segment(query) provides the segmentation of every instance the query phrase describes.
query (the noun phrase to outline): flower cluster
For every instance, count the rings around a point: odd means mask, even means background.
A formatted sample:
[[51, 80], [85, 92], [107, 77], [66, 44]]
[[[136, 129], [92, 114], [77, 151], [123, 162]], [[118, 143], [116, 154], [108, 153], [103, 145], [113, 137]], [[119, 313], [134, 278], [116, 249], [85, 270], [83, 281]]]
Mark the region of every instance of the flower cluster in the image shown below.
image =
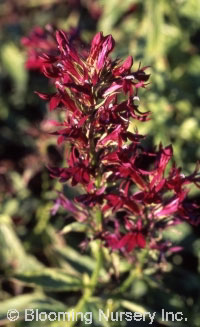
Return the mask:
[[[37, 26], [31, 31], [30, 35], [22, 38], [21, 43], [27, 50], [28, 58], [26, 62], [26, 68], [29, 70], [33, 70], [42, 72], [43, 62], [41, 58], [42, 54], [45, 53], [51, 55], [57, 55], [59, 52], [55, 35], [56, 31], [56, 26], [48, 24], [43, 28]], [[78, 29], [71, 28], [68, 33], [69, 37], [69, 42], [72, 42], [75, 38], [79, 43], [83, 43], [79, 37], [79, 33]]]
[[[134, 120], [145, 122], [150, 119], [150, 112], [141, 112], [138, 107], [139, 99], [138, 90], [147, 87], [149, 76], [146, 72], [148, 67], [139, 67], [133, 71], [133, 59], [130, 55], [125, 61], [111, 58], [110, 54], [114, 48], [115, 42], [111, 35], [105, 36], [101, 33], [96, 34], [88, 51], [77, 51], [64, 31], [58, 30], [56, 36], [55, 51], [45, 52], [38, 57], [38, 64], [44, 75], [51, 80], [55, 86], [55, 94], [36, 93], [43, 99], [49, 101], [49, 107], [51, 111], [58, 108], [63, 111], [65, 117], [62, 122], [52, 121], [55, 129], [52, 133], [58, 136], [58, 144], [67, 143], [66, 166], [62, 168], [58, 167], [50, 167], [51, 176], [59, 178], [60, 182], [66, 182], [70, 181], [72, 186], [78, 185], [82, 186], [83, 192], [71, 202], [62, 195], [59, 196], [53, 209], [54, 214], [61, 204], [79, 221], [86, 225], [91, 232], [92, 237], [101, 239], [104, 245], [114, 250], [119, 250], [125, 253], [130, 252], [136, 247], [156, 249], [163, 253], [168, 250], [177, 251], [176, 247], [172, 248], [170, 243], [160, 238], [162, 231], [167, 227], [186, 221], [194, 225], [200, 224], [200, 207], [193, 201], [189, 199], [187, 185], [195, 184], [199, 188], [200, 179], [197, 167], [193, 174], [185, 176], [172, 160], [173, 154], [172, 146], [163, 147], [162, 145], [150, 151], [144, 148], [143, 141], [145, 137], [131, 127]], [[49, 42], [45, 44], [48, 51]]]

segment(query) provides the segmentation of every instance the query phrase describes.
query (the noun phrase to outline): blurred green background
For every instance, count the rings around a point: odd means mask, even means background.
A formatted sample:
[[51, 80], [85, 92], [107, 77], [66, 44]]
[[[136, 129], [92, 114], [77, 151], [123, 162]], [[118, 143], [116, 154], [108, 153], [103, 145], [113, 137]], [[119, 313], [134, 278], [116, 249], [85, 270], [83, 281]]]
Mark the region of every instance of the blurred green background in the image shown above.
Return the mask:
[[[142, 109], [152, 111], [152, 120], [147, 123], [137, 123], [140, 132], [148, 135], [147, 140], [150, 146], [161, 142], [165, 145], [172, 143], [177, 164], [183, 167], [183, 173], [191, 173], [200, 154], [200, 0], [108, 0], [64, 0], [0, 0], [0, 197], [1, 201], [0, 226], [0, 326], [11, 326], [6, 319], [6, 311], [13, 307], [22, 311], [25, 307], [36, 308], [45, 311], [65, 311], [77, 302], [84, 286], [83, 280], [92, 272], [96, 258], [89, 252], [81, 253], [78, 245], [84, 238], [84, 233], [70, 232], [64, 236], [58, 232], [71, 220], [70, 216], [61, 211], [55, 216], [51, 216], [50, 210], [61, 186], [55, 181], [50, 179], [46, 164], [60, 165], [62, 161], [62, 151], [57, 148], [55, 139], [49, 136], [46, 131], [45, 120], [47, 113], [45, 103], [34, 94], [35, 89], [45, 93], [49, 88], [48, 80], [36, 71], [27, 71], [24, 66], [26, 53], [20, 42], [21, 38], [28, 35], [33, 27], [53, 24], [66, 30], [78, 26], [82, 40], [89, 42], [97, 31], [102, 31], [106, 34], [112, 34], [116, 41], [115, 56], [124, 58], [133, 54], [135, 70], [141, 61], [143, 66], [150, 66], [151, 80], [148, 89], [140, 92]], [[189, 321], [178, 326], [200, 327], [200, 264], [200, 230], [183, 224], [177, 232], [172, 230], [166, 233], [166, 238], [173, 240], [176, 244], [184, 246], [184, 252], [170, 256], [162, 272], [147, 271], [136, 279], [129, 288], [114, 292], [127, 278], [132, 268], [131, 264], [114, 255], [114, 261], [119, 272], [119, 279], [115, 278], [110, 256], [105, 253], [107, 271], [101, 270], [101, 282], [95, 296], [84, 310], [96, 313], [99, 308], [111, 308], [118, 311], [126, 309], [130, 311], [150, 310], [158, 312], [163, 308], [169, 311], [182, 311]], [[15, 327], [42, 326], [42, 322], [32, 323], [19, 322], [15, 323]], [[71, 190], [67, 184], [64, 189], [68, 197], [72, 198], [79, 189]], [[119, 322], [104, 326], [125, 326]], [[193, 192], [193, 197], [200, 200], [200, 194]], [[146, 326], [139, 321], [135, 326]], [[155, 326], [166, 326], [159, 321]], [[93, 326], [99, 326], [97, 320]]]

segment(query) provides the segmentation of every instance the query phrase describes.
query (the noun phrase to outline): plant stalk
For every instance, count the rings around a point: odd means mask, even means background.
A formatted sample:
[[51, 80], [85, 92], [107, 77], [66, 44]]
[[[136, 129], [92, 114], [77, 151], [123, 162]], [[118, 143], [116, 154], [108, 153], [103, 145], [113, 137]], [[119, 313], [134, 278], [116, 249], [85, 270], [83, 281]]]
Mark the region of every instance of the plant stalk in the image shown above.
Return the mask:
[[[82, 312], [83, 309], [85, 304], [86, 304], [95, 291], [96, 285], [97, 285], [101, 267], [102, 265], [102, 254], [101, 241], [97, 239], [96, 244], [97, 244], [97, 248], [95, 249], [96, 255], [96, 265], [94, 270], [90, 279], [90, 282], [88, 288], [87, 285], [82, 296], [78, 302], [75, 308], [70, 311], [74, 310], [73, 311], [74, 313], [75, 318], [76, 317], [76, 313], [81, 312]], [[70, 321], [68, 325], [68, 327], [73, 327], [77, 321]]]

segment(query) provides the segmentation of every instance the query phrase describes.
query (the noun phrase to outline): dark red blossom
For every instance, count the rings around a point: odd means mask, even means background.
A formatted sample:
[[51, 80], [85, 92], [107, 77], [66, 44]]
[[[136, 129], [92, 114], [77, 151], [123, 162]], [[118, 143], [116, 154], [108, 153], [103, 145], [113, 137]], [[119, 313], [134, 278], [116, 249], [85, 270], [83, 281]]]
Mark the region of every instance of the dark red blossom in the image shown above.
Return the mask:
[[[28, 56], [26, 63], [26, 68], [30, 70], [38, 70], [42, 71], [44, 67], [43, 68], [44, 63], [48, 63], [54, 61], [58, 53], [58, 47], [55, 34], [56, 32], [56, 27], [52, 25], [48, 24], [43, 28], [37, 26], [30, 32], [29, 36], [21, 38], [22, 45], [27, 48]], [[69, 32], [70, 42], [75, 38], [78, 40], [80, 40], [78, 36], [77, 29], [70, 28], [72, 29]]]
[[55, 215], [59, 209], [61, 207], [62, 207], [68, 212], [69, 212], [74, 215], [74, 216], [77, 220], [81, 222], [85, 221], [88, 217], [88, 215], [87, 211], [83, 208], [79, 206], [75, 203], [66, 198], [63, 194], [59, 193], [58, 192], [58, 196], [51, 210], [52, 215]]
[[128, 233], [123, 236], [124, 237], [119, 238], [114, 234], [109, 234], [105, 236], [105, 239], [109, 247], [110, 247], [114, 250], [121, 249], [119, 250], [123, 250], [123, 249], [128, 252], [131, 252], [135, 247], [144, 248], [146, 247], [146, 241], [142, 233], [138, 232], [140, 233], [134, 232], [136, 233]]
[[138, 247], [143, 248], [146, 246], [146, 242], [144, 237], [142, 233], [138, 232], [140, 233], [134, 232], [136, 233], [129, 233], [123, 236], [118, 243], [117, 247], [121, 249], [121, 248], [125, 247], [129, 253], [131, 251], [137, 246], [140, 246]]
[[[136, 120], [145, 122], [150, 119], [149, 112], [141, 112], [137, 104], [139, 97], [139, 88], [146, 88], [149, 77], [146, 73], [147, 67], [139, 67], [133, 71], [133, 58], [130, 56], [123, 61], [111, 58], [110, 54], [113, 50], [115, 43], [111, 35], [104, 36], [102, 32], [97, 33], [93, 39], [89, 50], [80, 51], [70, 43], [70, 34], [60, 30], [47, 43], [45, 47], [40, 43], [39, 55], [35, 63], [55, 87], [55, 92], [50, 95], [37, 92], [42, 99], [49, 101], [49, 109], [63, 111], [64, 117], [62, 123], [53, 120], [51, 134], [58, 136], [58, 144], [67, 143], [67, 153], [65, 166], [61, 168], [57, 167], [50, 167], [51, 176], [58, 178], [62, 182], [71, 181], [72, 186], [79, 184], [82, 188], [82, 194], [75, 198], [73, 204], [60, 195], [53, 209], [54, 213], [60, 204], [73, 213], [76, 219], [88, 220], [92, 227], [93, 238], [101, 238], [107, 246], [114, 250], [119, 250], [123, 252], [130, 252], [137, 247], [142, 248], [147, 247], [158, 250], [162, 253], [169, 250], [171, 245], [162, 241], [162, 231], [167, 227], [186, 221], [195, 225], [200, 224], [200, 206], [188, 197], [189, 190], [187, 185], [195, 185], [199, 188], [200, 178], [197, 167], [192, 175], [186, 176], [181, 173], [181, 169], [176, 166], [173, 160], [173, 150], [171, 145], [148, 151], [143, 147], [141, 142], [146, 138], [135, 130], [130, 130], [130, 122]], [[31, 38], [23, 41], [30, 47], [38, 40], [48, 41], [42, 31], [38, 31], [39, 35], [34, 33]], [[95, 221], [95, 212], [102, 215], [100, 223]], [[83, 219], [82, 211], [89, 213]], [[76, 206], [81, 206], [81, 214]], [[47, 51], [41, 54], [41, 49]]]

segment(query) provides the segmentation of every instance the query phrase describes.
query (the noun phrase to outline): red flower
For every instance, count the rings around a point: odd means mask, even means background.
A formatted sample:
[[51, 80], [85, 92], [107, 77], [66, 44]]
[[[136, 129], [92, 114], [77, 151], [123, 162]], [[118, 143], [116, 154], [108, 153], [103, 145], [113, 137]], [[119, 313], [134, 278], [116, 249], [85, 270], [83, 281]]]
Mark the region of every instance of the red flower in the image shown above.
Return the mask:
[[[150, 248], [159, 249], [162, 253], [172, 246], [161, 242], [161, 234], [164, 229], [185, 220], [195, 225], [200, 222], [199, 214], [200, 210], [199, 205], [188, 199], [188, 192], [187, 185], [193, 184], [199, 187], [198, 166], [192, 175], [184, 176], [174, 163], [169, 171], [168, 166], [173, 157], [173, 150], [171, 145], [164, 148], [161, 144], [158, 150], [149, 151], [144, 149], [141, 143], [145, 136], [139, 134], [136, 129], [134, 133], [129, 130], [130, 121], [135, 119], [144, 122], [149, 120], [150, 112], [141, 112], [135, 102], [139, 97], [139, 89], [146, 87], [149, 76], [146, 72], [147, 67], [132, 70], [133, 60], [130, 55], [124, 62], [117, 59], [113, 60], [110, 56], [115, 44], [111, 35], [105, 36], [100, 32], [92, 40], [90, 50], [78, 51], [70, 41], [70, 34], [63, 31], [57, 31], [56, 38], [52, 35], [47, 42], [46, 34], [39, 30], [39, 35], [34, 33], [30, 39], [24, 41], [29, 48], [39, 41], [38, 65], [45, 76], [50, 79], [55, 88], [55, 92], [50, 95], [37, 92], [41, 98], [48, 101], [50, 110], [54, 110], [58, 108], [64, 112], [64, 120], [60, 123], [53, 121], [54, 130], [50, 133], [58, 137], [58, 144], [68, 143], [68, 153], [66, 161], [66, 167], [61, 168], [57, 167], [50, 168], [51, 176], [56, 177], [62, 182], [71, 181], [72, 186], [79, 184], [83, 189], [83, 194], [76, 197], [74, 203], [78, 204], [88, 212], [87, 218], [91, 224], [95, 210], [100, 211], [103, 217], [101, 229], [95, 227], [95, 222], [92, 222], [94, 237], [103, 239], [106, 245], [115, 250], [130, 252], [136, 247], [145, 248], [147, 240]], [[73, 213], [77, 219], [77, 211], [70, 204], [60, 198], [56, 205], [63, 205]], [[42, 49], [47, 51], [41, 54]]]
[[144, 237], [142, 233], [138, 232], [134, 232], [136, 233], [129, 233], [123, 236], [118, 243], [117, 247], [121, 249], [121, 248], [125, 247], [129, 253], [131, 251], [137, 246], [141, 248], [147, 247], [146, 246], [146, 242]]
[[146, 247], [146, 241], [142, 233], [140, 232], [133, 232], [135, 233], [130, 232], [121, 237], [121, 238], [116, 236], [115, 234], [109, 234], [105, 236], [105, 239], [109, 247], [110, 247], [114, 250], [121, 249], [119, 250], [123, 250], [123, 249], [128, 252], [131, 252], [135, 247], [144, 248]]

